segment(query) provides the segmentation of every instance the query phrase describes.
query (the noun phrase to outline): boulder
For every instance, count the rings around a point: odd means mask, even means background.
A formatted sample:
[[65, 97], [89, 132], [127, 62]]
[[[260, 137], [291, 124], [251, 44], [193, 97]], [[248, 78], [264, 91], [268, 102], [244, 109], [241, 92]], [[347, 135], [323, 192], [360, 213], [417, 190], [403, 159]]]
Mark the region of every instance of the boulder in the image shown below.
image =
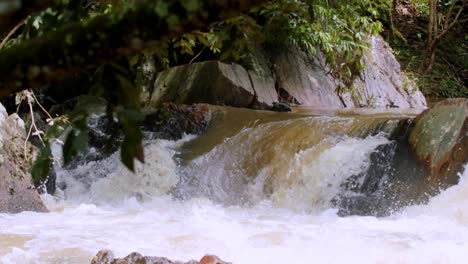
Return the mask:
[[249, 75], [256, 97], [258, 104], [253, 106], [261, 108], [262, 105], [272, 106], [279, 101], [279, 97], [275, 87], [275, 76], [271, 68], [269, 57], [260, 47], [257, 47], [251, 59], [250, 63], [251, 67], [248, 67], [247, 71]]
[[447, 99], [436, 104], [431, 108], [425, 111], [416, 118], [410, 132], [409, 141], [411, 147], [417, 159], [423, 164], [427, 171], [431, 182], [441, 184], [453, 184], [457, 183], [458, 179], [457, 173], [461, 171], [464, 164], [468, 162], [468, 99], [464, 98], [457, 98], [455, 99]]
[[271, 54], [258, 47], [248, 64], [248, 69], [238, 64], [228, 64], [217, 61], [209, 61], [173, 67], [158, 74], [149, 101], [145, 104], [149, 107], [159, 106], [164, 102], [172, 102], [185, 104], [202, 103], [259, 109], [272, 109], [274, 103], [285, 103], [323, 108], [350, 108], [359, 107], [382, 108], [426, 108], [426, 101], [422, 93], [417, 90], [415, 83], [401, 71], [400, 66], [388, 44], [379, 36], [369, 36], [370, 47], [364, 54], [362, 59], [365, 67], [348, 91], [344, 92], [340, 88], [340, 82], [333, 77], [322, 53], [312, 54], [307, 53], [298, 48], [293, 46], [279, 53]]
[[17, 213], [25, 211], [47, 212], [47, 209], [43, 203], [37, 191], [33, 186], [30, 172], [34, 153], [34, 149], [30, 143], [26, 141], [26, 134], [23, 121], [15, 114], [8, 116], [5, 108], [0, 103], [0, 213]]
[[[268, 103], [273, 100], [270, 96], [270, 92], [262, 91], [257, 94], [254, 88], [249, 74], [245, 68], [237, 64], [228, 64], [217, 61], [207, 61], [205, 62], [195, 63], [171, 68], [159, 73], [156, 79], [153, 92], [149, 104], [150, 107], [158, 107], [164, 102], [172, 102], [180, 104], [206, 103], [218, 105], [224, 105], [240, 107], [268, 108]], [[254, 78], [259, 87], [271, 88], [274, 93], [274, 86], [268, 87], [268, 78]]]
[[123, 258], [115, 258], [112, 251], [106, 250], [102, 250], [97, 253], [97, 255], [91, 260], [91, 264], [230, 264], [227, 262], [222, 261], [219, 257], [212, 255], [206, 255], [199, 261], [192, 260], [187, 262], [177, 261], [173, 261], [168, 259], [164, 257], [154, 257], [144, 256], [139, 253], [134, 252]]
[[340, 95], [346, 107], [360, 107], [383, 108], [426, 108], [427, 104], [425, 98], [421, 92], [417, 89], [416, 84], [401, 71], [400, 65], [393, 54], [389, 45], [380, 37], [373, 35], [369, 40], [371, 47], [364, 54], [362, 59], [364, 68], [359, 77], [354, 80], [353, 87], [353, 91]]
[[173, 103], [163, 103], [161, 107], [155, 111], [148, 113], [145, 118], [143, 125], [143, 129], [152, 139], [156, 138], [160, 139], [175, 140], [181, 139], [186, 134], [199, 135], [203, 133], [207, 128], [211, 119], [211, 110], [209, 106], [205, 104], [183, 105], [177, 105]]
[[336, 92], [337, 85], [335, 81], [331, 76], [324, 62], [323, 56], [319, 53], [316, 57], [304, 52], [298, 48], [293, 47], [272, 58], [274, 71], [276, 76], [277, 86], [279, 91], [279, 95], [282, 101], [295, 104], [317, 107], [336, 108], [343, 108], [344, 106]]
[[332, 202], [339, 208], [339, 215], [345, 215], [356, 214], [363, 215], [386, 216], [408, 205], [424, 203], [444, 189], [459, 182], [459, 174], [468, 160], [468, 99], [464, 98], [443, 100], [414, 118], [400, 121], [398, 128], [390, 135], [391, 143], [379, 146], [370, 156], [370, 165], [367, 171], [351, 177], [341, 186], [343, 190]]

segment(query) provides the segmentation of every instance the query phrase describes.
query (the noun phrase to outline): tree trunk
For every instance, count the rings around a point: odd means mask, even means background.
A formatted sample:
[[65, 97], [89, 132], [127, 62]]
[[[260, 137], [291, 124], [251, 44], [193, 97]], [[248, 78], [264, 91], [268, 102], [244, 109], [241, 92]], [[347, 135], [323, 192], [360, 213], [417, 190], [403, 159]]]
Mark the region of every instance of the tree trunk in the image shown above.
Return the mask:
[[434, 40], [434, 44], [433, 42], [429, 47], [426, 52], [426, 61], [427, 65], [425, 69], [424, 74], [430, 74], [432, 71], [435, 61], [436, 53], [437, 49], [437, 42], [439, 41]]

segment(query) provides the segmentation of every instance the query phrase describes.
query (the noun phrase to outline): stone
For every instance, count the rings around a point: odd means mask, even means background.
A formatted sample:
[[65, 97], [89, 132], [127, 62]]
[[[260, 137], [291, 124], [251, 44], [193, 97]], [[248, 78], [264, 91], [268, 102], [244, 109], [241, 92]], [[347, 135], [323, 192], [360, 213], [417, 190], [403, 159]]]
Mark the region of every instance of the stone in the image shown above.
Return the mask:
[[307, 54], [298, 48], [291, 48], [279, 54], [273, 58], [273, 67], [277, 80], [277, 87], [283, 102], [294, 103], [301, 105], [325, 108], [343, 108], [344, 106], [336, 92], [337, 85], [333, 78], [328, 74], [328, 70], [321, 54], [314, 56]]
[[182, 104], [204, 103], [229, 106], [271, 110], [274, 103], [284, 103], [321, 108], [353, 108], [358, 107], [381, 108], [426, 108], [426, 101], [422, 93], [418, 91], [414, 82], [400, 70], [400, 66], [388, 44], [380, 36], [370, 36], [369, 41], [371, 46], [364, 54], [362, 60], [365, 67], [349, 89], [342, 89], [340, 83], [332, 74], [330, 68], [326, 65], [323, 53], [312, 54], [307, 53], [296, 47], [290, 47], [279, 53], [270, 54], [258, 47], [248, 63], [248, 69], [234, 63], [228, 64], [217, 61], [208, 61], [178, 66], [171, 68], [159, 73], [156, 79], [149, 103], [145, 103], [149, 108], [161, 105], [164, 101]]
[[380, 108], [417, 108], [424, 109], [427, 105], [423, 94], [417, 90], [415, 83], [401, 71], [400, 66], [388, 44], [380, 37], [372, 35], [369, 39], [371, 46], [365, 53], [362, 59], [365, 66], [361, 74], [357, 76], [350, 91], [343, 92], [339, 88], [340, 83], [331, 76], [329, 67], [325, 63], [324, 55], [319, 52], [315, 55], [306, 53], [297, 48], [291, 48], [276, 56], [272, 59], [280, 98], [287, 102], [307, 106], [323, 108], [353, 108], [357, 107]]
[[213, 255], [205, 255], [199, 262], [199, 264], [229, 264], [229, 262], [226, 262], [222, 260], [218, 257]]
[[0, 103], [0, 213], [17, 213], [25, 211], [48, 212], [47, 208], [43, 203], [37, 191], [33, 185], [30, 172], [34, 153], [34, 147], [28, 142], [25, 143], [26, 139], [26, 135], [24, 122], [15, 114], [8, 116], [5, 108]]
[[416, 157], [425, 167], [429, 175], [429, 180], [434, 183], [441, 184], [454, 184], [458, 182], [458, 178], [457, 173], [461, 172], [463, 165], [468, 162], [468, 99], [464, 98], [457, 98], [455, 99], [447, 99], [436, 104], [416, 117], [414, 124], [410, 131], [409, 140], [410, 145]]
[[139, 253], [134, 252], [123, 258], [115, 258], [113, 252], [109, 250], [100, 250], [96, 255], [91, 261], [91, 264], [231, 264], [222, 260], [218, 257], [213, 255], [207, 255], [203, 257], [200, 261], [191, 260], [187, 262], [177, 261], [173, 261], [168, 259], [164, 257], [156, 257], [144, 256]]
[[235, 64], [227, 64], [216, 61], [207, 61], [174, 67], [159, 73], [154, 86], [154, 90], [151, 97], [150, 106], [157, 107], [166, 102], [172, 102], [180, 104], [206, 103], [220, 105], [226, 105], [238, 107], [250, 107], [255, 101], [255, 94], [247, 72], [242, 66]]
[[253, 107], [263, 109], [262, 105], [273, 106], [273, 104], [279, 101], [279, 97], [275, 87], [276, 83], [275, 76], [271, 68], [270, 62], [266, 53], [259, 47], [257, 47], [253, 56], [251, 56], [251, 63], [250, 61], [251, 69], [247, 70], [253, 87], [258, 104]]
[[364, 68], [359, 77], [354, 80], [353, 87], [353, 91], [342, 94], [341, 97], [346, 107], [354, 107], [387, 108], [418, 108], [423, 109], [427, 107], [426, 101], [423, 94], [416, 88], [416, 84], [401, 71], [400, 65], [393, 54], [389, 45], [379, 36], [374, 35], [369, 38], [371, 46], [363, 55], [362, 60]]
[[209, 106], [205, 104], [183, 105], [177, 105], [173, 103], [163, 103], [161, 107], [155, 111], [148, 113], [145, 118], [143, 125], [143, 130], [146, 132], [153, 133], [150, 139], [159, 138], [157, 139], [176, 140], [181, 139], [185, 134], [199, 135], [205, 131], [208, 126], [211, 119], [211, 110]]
[[289, 104], [287, 103], [275, 103], [277, 102], [273, 103], [273, 107], [271, 109], [272, 111], [279, 112], [291, 112], [292, 110]]

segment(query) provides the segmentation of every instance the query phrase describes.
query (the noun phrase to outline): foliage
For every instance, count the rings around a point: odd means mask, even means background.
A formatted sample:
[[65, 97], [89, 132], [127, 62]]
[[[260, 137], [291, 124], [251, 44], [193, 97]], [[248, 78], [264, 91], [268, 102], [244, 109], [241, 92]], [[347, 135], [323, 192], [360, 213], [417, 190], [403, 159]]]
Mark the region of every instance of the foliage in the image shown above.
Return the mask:
[[[94, 71], [93, 85], [90, 89], [90, 97], [85, 97], [65, 119], [66, 123], [57, 122], [58, 126], [67, 127], [67, 136], [63, 147], [64, 161], [68, 162], [87, 145], [86, 120], [95, 107], [89, 107], [90, 101], [96, 106], [104, 107], [109, 120], [118, 123], [125, 135], [122, 145], [122, 160], [128, 168], [133, 169], [133, 159], [143, 160], [143, 152], [139, 127], [142, 119], [139, 110], [138, 94], [141, 81], [141, 69], [140, 64], [144, 56], [154, 57], [159, 70], [164, 68], [198, 60], [215, 59], [230, 62], [237, 62], [246, 65], [258, 46], [274, 52], [292, 45], [312, 54], [322, 52], [332, 72], [346, 87], [352, 82], [354, 77], [359, 74], [363, 67], [361, 58], [368, 47], [367, 40], [368, 35], [379, 33], [382, 29], [381, 20], [385, 20], [390, 8], [389, 0], [369, 0], [334, 1], [322, 0], [278, 0], [268, 2], [240, 15], [232, 17], [192, 30], [181, 29], [180, 34], [166, 38], [156, 36], [151, 45], [142, 47], [140, 55], [120, 56], [118, 62], [97, 61], [97, 65], [87, 66], [86, 71]], [[89, 1], [69, 0], [64, 1], [38, 14], [34, 14], [27, 19], [20, 35], [9, 43], [10, 47], [64, 29], [64, 25], [72, 23], [81, 25], [87, 29], [93, 23], [104, 23], [104, 29], [111, 29], [116, 25], [129, 33], [136, 31], [125, 22], [139, 22], [139, 17], [132, 16], [126, 21], [126, 16], [135, 11], [135, 3], [123, 0], [105, 1]], [[143, 12], [163, 19], [161, 23], [176, 29], [183, 15], [190, 17], [193, 11], [200, 10], [202, 1], [158, 1], [141, 1], [148, 4]], [[117, 32], [108, 39], [104, 38], [102, 43], [90, 43], [89, 46], [101, 44], [105, 45], [118, 41], [133, 43], [132, 47], [142, 44], [130, 36], [126, 39], [114, 38]], [[138, 40], [144, 39], [150, 31], [138, 31]], [[71, 43], [76, 41], [75, 35], [66, 35], [65, 40]], [[48, 158], [38, 158], [39, 164], [46, 164]], [[90, 32], [98, 38], [106, 32]], [[81, 60], [92, 59], [93, 55], [86, 54]], [[45, 165], [37, 167], [38, 172], [45, 171]], [[53, 138], [59, 136], [51, 132], [46, 138]], [[147, 25], [144, 29], [153, 28], [159, 25]], [[174, 2], [180, 4], [174, 9]], [[200, 12], [206, 16], [208, 12]], [[45, 153], [51, 152], [46, 148]]]
[[[158, 49], [153, 49], [159, 61], [169, 62], [164, 64], [165, 67], [191, 62], [207, 49], [211, 54], [206, 56], [228, 62], [232, 61], [247, 64], [258, 45], [262, 45], [267, 49], [275, 52], [290, 46], [296, 46], [309, 53], [315, 54], [319, 51], [325, 55], [326, 62], [331, 68], [336, 77], [349, 84], [352, 80], [363, 68], [361, 58], [366, 48], [368, 48], [367, 40], [368, 34], [377, 34], [383, 29], [379, 19], [388, 13], [390, 6], [386, 0], [373, 1], [369, 0], [362, 1], [332, 2], [321, 0], [281, 0], [269, 2], [251, 9], [249, 13], [213, 24], [206, 32], [197, 31], [186, 33], [178, 38], [172, 39], [166, 47], [160, 45]], [[190, 55], [189, 59], [182, 57], [185, 55]], [[159, 52], [165, 49], [168, 50], [163, 53]]]
[[[293, 0], [280, 0], [270, 2], [252, 9], [249, 15], [255, 19], [261, 31], [255, 31], [256, 27], [239, 26], [239, 30], [244, 30], [244, 35], [248, 36], [261, 35], [256, 40], [263, 40], [264, 47], [275, 52], [291, 46], [296, 46], [308, 53], [315, 54], [320, 51], [324, 54], [327, 63], [331, 68], [334, 75], [342, 80], [345, 84], [349, 84], [355, 76], [359, 74], [363, 67], [361, 57], [368, 46], [367, 37], [371, 34], [378, 34], [382, 29], [382, 25], [378, 20], [381, 11], [388, 9], [387, 1], [362, 1], [332, 2], [320, 0], [309, 0], [305, 1]], [[245, 46], [235, 46], [235, 50], [243, 50], [252, 51], [245, 47], [253, 43], [247, 38]], [[246, 29], [255, 29], [245, 33]]]
[[[396, 26], [404, 38], [394, 39], [390, 42], [398, 59], [402, 64], [403, 69], [414, 76], [417, 83], [423, 93], [430, 98], [463, 97], [468, 97], [468, 74], [467, 70], [468, 54], [467, 50], [468, 44], [468, 39], [463, 37], [467, 35], [467, 27], [462, 24], [455, 24], [438, 42], [434, 55], [436, 59], [430, 72], [424, 72], [428, 63], [427, 59], [428, 29], [427, 25], [429, 20], [429, 1], [425, 0], [413, 0], [411, 3], [401, 7], [413, 12], [405, 15], [399, 14], [399, 19]], [[438, 1], [438, 10], [446, 13], [449, 9], [449, 5], [460, 1], [451, 2], [449, 1]], [[443, 18], [440, 16], [439, 27], [443, 26]], [[462, 19], [467, 14], [461, 14]], [[454, 6], [454, 11], [459, 7]]]

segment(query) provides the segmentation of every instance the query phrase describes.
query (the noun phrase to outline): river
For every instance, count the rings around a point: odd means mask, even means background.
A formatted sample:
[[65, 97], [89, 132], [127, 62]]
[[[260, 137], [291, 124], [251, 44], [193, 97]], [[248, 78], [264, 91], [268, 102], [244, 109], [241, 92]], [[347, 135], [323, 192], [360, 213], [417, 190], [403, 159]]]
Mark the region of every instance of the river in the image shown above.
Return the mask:
[[110, 249], [120, 258], [135, 250], [145, 255], [160, 256], [181, 260], [198, 259], [209, 253], [235, 263], [466, 263], [468, 242], [468, 164], [458, 185], [449, 188], [425, 204], [407, 207], [386, 217], [360, 216], [340, 217], [330, 200], [341, 192], [340, 184], [351, 176], [363, 171], [370, 166], [370, 155], [378, 146], [390, 143], [388, 135], [400, 119], [409, 115], [400, 113], [388, 113], [352, 115], [348, 114], [299, 112], [295, 114], [278, 114], [222, 108], [214, 118], [213, 123], [205, 134], [199, 137], [187, 136], [177, 142], [160, 140], [145, 142], [146, 164], [138, 166], [136, 175], [130, 173], [120, 164], [117, 153], [102, 161], [88, 163], [70, 171], [58, 170], [58, 182], [62, 189], [54, 196], [42, 195], [51, 213], [0, 214], [0, 263], [88, 263], [99, 249]]

